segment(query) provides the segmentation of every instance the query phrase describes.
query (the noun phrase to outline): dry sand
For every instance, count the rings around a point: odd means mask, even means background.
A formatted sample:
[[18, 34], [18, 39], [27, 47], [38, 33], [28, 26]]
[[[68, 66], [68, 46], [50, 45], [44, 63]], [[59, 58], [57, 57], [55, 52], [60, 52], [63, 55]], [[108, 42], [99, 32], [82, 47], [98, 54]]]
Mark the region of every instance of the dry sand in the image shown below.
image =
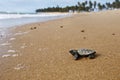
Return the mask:
[[[83, 13], [77, 14], [71, 17], [62, 19], [45, 22], [37, 23], [33, 24], [29, 24], [22, 26], [10, 29], [12, 34], [6, 38], [6, 44], [1, 44], [5, 41], [1, 42], [0, 50], [4, 53], [0, 53], [0, 80], [120, 80], [120, 10], [114, 10], [112, 11], [107, 11], [95, 13], [94, 12], [88, 13]], [[69, 50], [72, 49], [78, 49], [81, 48], [87, 48], [96, 50], [97, 54], [97, 58], [90, 60], [92, 59], [85, 58], [75, 61], [73, 58], [73, 56], [69, 54]]]

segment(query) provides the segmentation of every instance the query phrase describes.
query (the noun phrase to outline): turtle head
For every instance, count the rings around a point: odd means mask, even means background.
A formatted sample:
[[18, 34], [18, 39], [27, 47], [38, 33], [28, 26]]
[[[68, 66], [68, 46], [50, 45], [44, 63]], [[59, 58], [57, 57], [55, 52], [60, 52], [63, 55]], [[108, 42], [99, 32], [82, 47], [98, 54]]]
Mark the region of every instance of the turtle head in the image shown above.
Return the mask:
[[76, 51], [78, 50], [70, 50], [69, 53], [73, 55], [75, 60], [78, 60], [79, 56], [78, 52]]
[[69, 53], [71, 53], [73, 56], [78, 53], [77, 50], [70, 50]]

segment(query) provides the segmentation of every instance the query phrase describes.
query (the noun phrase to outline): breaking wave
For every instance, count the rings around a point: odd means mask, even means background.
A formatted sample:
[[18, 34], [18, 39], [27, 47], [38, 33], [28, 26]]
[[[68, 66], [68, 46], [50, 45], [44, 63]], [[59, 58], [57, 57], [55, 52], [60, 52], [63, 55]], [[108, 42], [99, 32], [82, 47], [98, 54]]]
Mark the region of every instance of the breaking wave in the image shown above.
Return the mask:
[[39, 14], [0, 14], [0, 19], [7, 19], [20, 18], [25, 18], [38, 17], [49, 17], [62, 16], [68, 15], [68, 13], [41, 13]]

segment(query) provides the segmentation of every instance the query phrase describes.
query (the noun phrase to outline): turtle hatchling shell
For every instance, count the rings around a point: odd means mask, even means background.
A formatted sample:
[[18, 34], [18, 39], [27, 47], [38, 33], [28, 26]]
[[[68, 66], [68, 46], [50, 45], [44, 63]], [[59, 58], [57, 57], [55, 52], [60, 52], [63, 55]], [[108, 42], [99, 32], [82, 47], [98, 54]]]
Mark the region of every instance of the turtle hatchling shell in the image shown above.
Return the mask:
[[80, 55], [88, 55], [96, 52], [94, 50], [86, 49], [79, 49], [78, 52]]

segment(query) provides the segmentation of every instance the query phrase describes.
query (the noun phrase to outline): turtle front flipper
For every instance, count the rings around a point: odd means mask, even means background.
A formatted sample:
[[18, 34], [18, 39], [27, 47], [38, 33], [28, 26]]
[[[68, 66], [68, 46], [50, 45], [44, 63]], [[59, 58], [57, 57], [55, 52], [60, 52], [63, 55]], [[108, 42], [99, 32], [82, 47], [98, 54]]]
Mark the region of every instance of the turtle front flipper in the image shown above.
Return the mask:
[[79, 56], [77, 53], [75, 54], [74, 55], [74, 60], [78, 60]]

